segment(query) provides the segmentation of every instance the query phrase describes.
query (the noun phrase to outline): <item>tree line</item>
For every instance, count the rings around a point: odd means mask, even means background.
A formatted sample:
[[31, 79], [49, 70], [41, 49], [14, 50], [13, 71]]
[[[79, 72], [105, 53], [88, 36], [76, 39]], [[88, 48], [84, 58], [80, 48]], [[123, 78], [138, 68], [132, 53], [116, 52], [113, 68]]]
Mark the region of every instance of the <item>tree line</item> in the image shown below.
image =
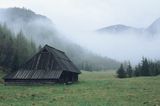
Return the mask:
[[12, 70], [17, 70], [21, 64], [25, 62], [28, 58], [29, 57], [33, 55], [37, 50], [35, 43], [31, 40], [32, 41], [27, 40], [24, 36], [23, 32], [21, 31], [17, 34], [12, 33], [7, 27], [5, 24], [4, 25], [0, 25], [0, 65], [1, 69], [3, 66], [3, 70], [11, 71]]
[[121, 64], [120, 68], [117, 70], [117, 77], [120, 78], [125, 78], [129, 77], [127, 78], [142, 76], [155, 76], [160, 75], [160, 61], [155, 61], [149, 60], [146, 58], [142, 58], [142, 59], [141, 63], [140, 63], [133, 68], [132, 67], [130, 63], [128, 63], [128, 64], [125, 68], [124, 64]]

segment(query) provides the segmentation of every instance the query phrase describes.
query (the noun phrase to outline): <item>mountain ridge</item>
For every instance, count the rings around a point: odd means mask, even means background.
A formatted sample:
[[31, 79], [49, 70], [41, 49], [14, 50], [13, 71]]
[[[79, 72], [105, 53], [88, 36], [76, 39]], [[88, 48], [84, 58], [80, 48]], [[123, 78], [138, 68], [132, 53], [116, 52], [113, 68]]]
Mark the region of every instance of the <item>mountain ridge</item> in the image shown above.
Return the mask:
[[114, 34], [122, 34], [127, 33], [142, 34], [146, 34], [146, 33], [151, 35], [155, 35], [160, 33], [160, 29], [159, 31], [160, 27], [160, 18], [159, 18], [152, 23], [146, 28], [138, 28], [134, 27], [121, 24], [118, 24], [105, 27], [99, 29], [95, 32], [103, 33]]

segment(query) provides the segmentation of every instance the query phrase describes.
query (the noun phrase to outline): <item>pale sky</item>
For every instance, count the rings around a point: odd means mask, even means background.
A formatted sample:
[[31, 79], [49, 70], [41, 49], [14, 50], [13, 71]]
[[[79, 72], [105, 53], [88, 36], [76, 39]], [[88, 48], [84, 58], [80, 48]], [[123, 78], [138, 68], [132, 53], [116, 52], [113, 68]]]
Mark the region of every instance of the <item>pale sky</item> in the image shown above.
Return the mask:
[[51, 19], [57, 26], [59, 28], [66, 30], [74, 29], [79, 31], [94, 30], [102, 27], [111, 25], [116, 24], [124, 24], [132, 26], [141, 27], [146, 27], [153, 21], [159, 17], [160, 17], [160, 0], [0, 0], [0, 6], [1, 8], [12, 7], [25, 7], [30, 9], [40, 14], [45, 15]]
[[160, 55], [160, 48], [153, 45], [159, 45], [160, 38], [153, 41], [148, 41], [143, 38], [139, 38], [128, 36], [128, 35], [123, 38], [121, 37], [100, 37], [100, 35], [95, 35], [89, 32], [107, 26], [117, 24], [122, 24], [126, 25], [140, 28], [142, 27], [146, 28], [155, 20], [160, 17], [160, 0], [0, 0], [0, 8], [15, 7], [24, 7], [30, 9], [39, 14], [44, 15], [48, 17], [52, 20], [55, 25], [55, 28], [61, 32], [67, 37], [76, 43], [92, 51], [105, 56], [120, 60], [128, 60], [135, 61], [143, 56], [150, 57], [154, 59], [160, 58], [159, 53]]

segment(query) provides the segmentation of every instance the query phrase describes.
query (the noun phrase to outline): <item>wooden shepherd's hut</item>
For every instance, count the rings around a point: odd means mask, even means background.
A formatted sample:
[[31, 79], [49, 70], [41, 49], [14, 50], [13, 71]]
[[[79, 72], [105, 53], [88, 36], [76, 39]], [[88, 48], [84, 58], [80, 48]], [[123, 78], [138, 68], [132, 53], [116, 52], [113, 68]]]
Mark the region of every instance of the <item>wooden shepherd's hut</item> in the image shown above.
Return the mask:
[[14, 71], [5, 76], [4, 79], [5, 84], [32, 84], [39, 83], [37, 84], [50, 83], [68, 83], [77, 82], [78, 80], [78, 76], [81, 72], [80, 71], [72, 62], [66, 55], [65, 53], [50, 46], [46, 45], [41, 49], [41, 50], [30, 59], [24, 64], [16, 71]]

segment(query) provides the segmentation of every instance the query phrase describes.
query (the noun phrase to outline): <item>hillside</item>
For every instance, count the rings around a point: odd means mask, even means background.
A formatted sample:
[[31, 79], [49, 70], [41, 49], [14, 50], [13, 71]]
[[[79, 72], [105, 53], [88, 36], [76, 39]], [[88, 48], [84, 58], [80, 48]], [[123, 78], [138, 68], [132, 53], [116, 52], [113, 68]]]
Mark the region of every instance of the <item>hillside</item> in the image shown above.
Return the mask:
[[16, 106], [53, 106], [51, 105], [58, 106], [159, 106], [160, 104], [160, 76], [154, 77], [143, 77], [135, 78], [121, 79], [115, 78], [114, 74], [111, 72], [83, 72], [80, 76], [80, 82], [70, 85], [55, 85], [33, 86], [4, 86], [1, 80], [0, 87], [0, 105], [3, 106], [11, 106], [9, 105]]
[[40, 45], [44, 46], [43, 45], [47, 44], [51, 45], [56, 48], [66, 52], [67, 54], [80, 69], [90, 70], [98, 70], [115, 69], [119, 67], [119, 62], [116, 61], [107, 57], [102, 57], [94, 54], [85, 49], [84, 49], [68, 40], [56, 30], [56, 27], [50, 19], [45, 16], [37, 14], [30, 10], [23, 8], [9, 8], [7, 9], [0, 9], [0, 23], [3, 24], [4, 24], [11, 29], [12, 32], [17, 33], [21, 31], [23, 32], [26, 38], [32, 41], [36, 42], [37, 46]]

